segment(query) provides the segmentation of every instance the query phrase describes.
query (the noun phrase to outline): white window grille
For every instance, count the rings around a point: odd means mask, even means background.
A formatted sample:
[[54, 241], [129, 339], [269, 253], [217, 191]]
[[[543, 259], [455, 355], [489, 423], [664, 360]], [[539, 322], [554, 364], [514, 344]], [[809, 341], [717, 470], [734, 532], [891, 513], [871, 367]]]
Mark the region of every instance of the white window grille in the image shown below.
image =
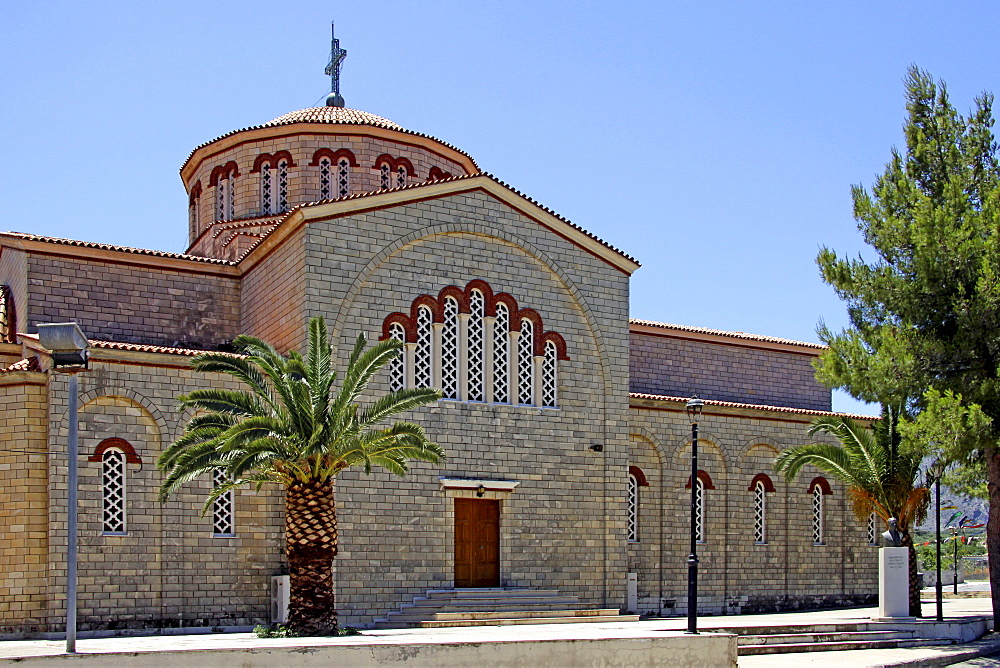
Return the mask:
[[[405, 386], [405, 358], [403, 348], [399, 348], [399, 353], [389, 364], [389, 387], [390, 391], [397, 391], [402, 390]], [[405, 342], [405, 332], [403, 326], [398, 323], [393, 323], [390, 327], [390, 338], [401, 342]]]
[[628, 479], [627, 502], [627, 540], [630, 542], [638, 542], [638, 504], [639, 486], [637, 478], [633, 475], [629, 474]]
[[696, 478], [694, 483], [695, 487], [695, 537], [697, 543], [704, 543], [705, 509], [705, 492], [704, 483], [700, 478]]
[[230, 199], [228, 195], [229, 189], [229, 178], [220, 178], [217, 183], [216, 190], [216, 220], [228, 220], [228, 213], [229, 208], [228, 203]]
[[345, 197], [350, 195], [350, 163], [347, 158], [342, 157], [338, 163], [338, 197]]
[[824, 539], [823, 515], [824, 505], [823, 491], [820, 485], [816, 484], [813, 489], [813, 519], [812, 523], [813, 527], [813, 541], [814, 545], [824, 545]]
[[272, 175], [270, 163], [266, 163], [261, 166], [260, 173], [260, 214], [265, 215], [272, 213]]
[[533, 399], [532, 393], [534, 377], [533, 348], [534, 339], [533, 326], [531, 320], [523, 319], [521, 323], [520, 335], [518, 339], [518, 404], [533, 404]]
[[107, 535], [124, 535], [126, 531], [126, 517], [125, 502], [126, 486], [125, 453], [118, 449], [108, 449], [103, 453], [102, 464], [103, 533]]
[[754, 491], [754, 504], [755, 518], [754, 531], [755, 543], [764, 545], [767, 541], [766, 526], [766, 490], [763, 481], [758, 481], [755, 486]]
[[405, 166], [399, 166], [397, 169], [396, 182], [396, 186], [399, 187], [405, 186], [407, 182], [407, 174]]
[[453, 298], [449, 297], [444, 300], [444, 325], [441, 341], [441, 379], [443, 398], [450, 399], [459, 399], [458, 387], [459, 369], [459, 341], [458, 302]]
[[867, 531], [868, 545], [877, 545], [878, 532], [877, 531], [877, 516], [874, 512], [870, 514], [867, 525]]
[[288, 210], [288, 162], [285, 160], [280, 160], [277, 166], [277, 208], [276, 212], [283, 212]]
[[331, 168], [332, 164], [329, 158], [324, 157], [319, 161], [320, 173], [320, 200], [331, 199], [332, 187], [332, 179]]
[[13, 342], [14, 330], [17, 324], [13, 322], [12, 314], [13, 312], [12, 303], [12, 292], [9, 286], [5, 285], [0, 285], [0, 342]]
[[391, 175], [390, 164], [383, 162], [380, 167], [381, 183], [381, 189], [389, 189], [391, 186]]
[[189, 206], [189, 227], [192, 238], [198, 232], [199, 224], [199, 210], [200, 202], [199, 198], [194, 198]]
[[[213, 537], [235, 537], [234, 524], [234, 501], [233, 490], [231, 489], [218, 497], [213, 503]], [[216, 469], [213, 473], [213, 483], [216, 488], [223, 486], [228, 482], [226, 475], [222, 470]]]
[[421, 306], [417, 311], [417, 344], [414, 361], [414, 381], [416, 387], [432, 387], [432, 314], [430, 308]]
[[470, 295], [470, 316], [468, 324], [467, 366], [468, 370], [468, 400], [473, 401], [485, 401], [484, 373], [485, 361], [484, 331], [485, 301], [484, 295], [479, 290], [473, 290]]
[[543, 406], [550, 407], [555, 407], [557, 404], [557, 350], [555, 345], [552, 341], [548, 341], [545, 346], [542, 373], [542, 382]]
[[510, 402], [509, 389], [509, 341], [510, 319], [507, 305], [501, 302], [496, 305], [494, 328], [493, 333], [493, 400], [497, 403], [506, 403]]

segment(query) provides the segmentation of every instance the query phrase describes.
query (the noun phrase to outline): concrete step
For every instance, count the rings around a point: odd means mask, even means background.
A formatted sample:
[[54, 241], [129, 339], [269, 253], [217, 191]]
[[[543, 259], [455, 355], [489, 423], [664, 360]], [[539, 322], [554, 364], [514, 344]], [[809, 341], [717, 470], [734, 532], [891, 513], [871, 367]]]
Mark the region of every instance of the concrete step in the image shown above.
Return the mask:
[[777, 644], [793, 644], [816, 643], [845, 642], [876, 640], [905, 640], [914, 639], [914, 633], [910, 631], [852, 631], [848, 632], [817, 632], [753, 635], [738, 636], [738, 646], [753, 646]]
[[405, 608], [417, 608], [427, 610], [440, 610], [444, 609], [467, 610], [504, 609], [536, 608], [540, 609], [557, 607], [571, 608], [583, 606], [576, 597], [554, 597], [550, 598], [524, 598], [520, 600], [502, 599], [465, 599], [453, 600], [443, 599], [423, 600], [415, 599], [413, 603], [401, 606]]
[[388, 622], [387, 620], [376, 620], [375, 629], [409, 628], [441, 628], [475, 626], [496, 626], [542, 624], [575, 623], [638, 621], [639, 615], [620, 615], [614, 610], [615, 614], [583, 617], [551, 617], [513, 618], [478, 620], [430, 621], [399, 623]]
[[391, 622], [449, 621], [464, 620], [491, 620], [517, 618], [525, 619], [534, 618], [558, 618], [571, 617], [587, 622], [589, 617], [618, 615], [618, 611], [614, 609], [579, 609], [575, 610], [556, 609], [552, 610], [512, 610], [496, 612], [484, 611], [443, 612], [421, 613], [410, 613], [406, 611], [388, 613], [386, 619]]
[[458, 588], [460, 589], [427, 590], [426, 598], [475, 598], [488, 597], [503, 598], [561, 596], [560, 592], [556, 590], [547, 590], [523, 588], [514, 588], [510, 589], [500, 588]]
[[914, 638], [906, 639], [866, 640], [835, 642], [816, 642], [773, 644], [739, 645], [738, 652], [739, 656], [770, 654], [807, 652], [836, 651], [867, 649], [882, 649], [924, 646], [957, 645], [957, 640], [946, 638]]

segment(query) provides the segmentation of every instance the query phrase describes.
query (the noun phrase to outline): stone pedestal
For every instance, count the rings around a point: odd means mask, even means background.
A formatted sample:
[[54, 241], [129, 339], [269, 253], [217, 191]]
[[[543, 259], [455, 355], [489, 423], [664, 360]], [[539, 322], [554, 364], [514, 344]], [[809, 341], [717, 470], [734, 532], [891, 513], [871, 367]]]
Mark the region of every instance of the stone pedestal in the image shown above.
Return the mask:
[[894, 621], [912, 620], [909, 614], [909, 550], [905, 547], [888, 547], [879, 550], [879, 607], [877, 620]]

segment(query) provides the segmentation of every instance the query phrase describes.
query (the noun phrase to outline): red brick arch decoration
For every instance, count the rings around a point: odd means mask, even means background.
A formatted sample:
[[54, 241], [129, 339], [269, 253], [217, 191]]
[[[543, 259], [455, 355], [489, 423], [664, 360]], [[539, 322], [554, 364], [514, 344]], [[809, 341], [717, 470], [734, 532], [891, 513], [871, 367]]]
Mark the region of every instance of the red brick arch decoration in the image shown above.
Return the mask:
[[823, 477], [815, 477], [810, 483], [808, 489], [808, 493], [812, 494], [817, 486], [821, 489], [823, 495], [832, 495], [832, 489], [828, 481]]
[[771, 478], [767, 475], [762, 473], [756, 475], [751, 482], [749, 487], [749, 491], [755, 491], [758, 482], [762, 482], [766, 493], [771, 493], [775, 492], [775, 488]]
[[91, 462], [98, 462], [102, 461], [104, 453], [110, 449], [116, 449], [120, 450], [125, 454], [127, 463], [137, 464], [142, 465], [141, 459], [137, 454], [133, 446], [128, 442], [120, 438], [109, 438], [100, 442], [93, 453], [87, 460]]

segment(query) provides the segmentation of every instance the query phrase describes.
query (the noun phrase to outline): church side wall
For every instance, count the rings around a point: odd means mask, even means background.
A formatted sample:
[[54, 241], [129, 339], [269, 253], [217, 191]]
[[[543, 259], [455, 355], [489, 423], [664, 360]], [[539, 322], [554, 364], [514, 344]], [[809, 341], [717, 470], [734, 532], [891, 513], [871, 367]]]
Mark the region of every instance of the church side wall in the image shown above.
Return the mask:
[[28, 302], [31, 308], [28, 327], [31, 332], [39, 322], [77, 321], [86, 335], [92, 339], [170, 346], [213, 348], [232, 339], [239, 331], [239, 282], [233, 278], [38, 254], [30, 254], [28, 260]]
[[630, 336], [630, 391], [635, 392], [671, 396], [698, 396], [703, 399], [830, 411], [831, 407], [831, 392], [816, 381], [812, 365], [813, 356], [680, 339], [633, 332]]
[[[707, 613], [737, 614], [867, 603], [875, 600], [877, 581], [877, 558], [867, 543], [866, 530], [851, 513], [843, 484], [827, 476], [833, 495], [824, 496], [824, 545], [813, 545], [811, 481], [821, 473], [807, 466], [792, 484], [773, 473], [773, 463], [780, 449], [812, 442], [806, 433], [807, 422], [706, 412], [699, 424], [699, 468], [708, 474], [715, 489], [705, 490], [705, 542], [699, 545], [699, 611]], [[665, 615], [685, 613], [690, 496], [690, 423], [680, 404], [677, 409], [661, 410], [633, 406], [630, 413], [633, 442], [630, 464], [642, 468], [651, 486], [640, 488], [640, 541], [630, 545], [630, 565], [639, 575], [639, 611]], [[776, 491], [766, 494], [766, 542], [755, 543], [755, 505], [751, 483], [758, 474], [768, 475]], [[665, 465], [661, 471], [645, 470], [660, 461]], [[662, 513], [655, 513], [656, 504], [662, 504]]]
[[47, 592], [47, 533], [46, 490], [48, 481], [47, 466], [47, 391], [45, 374], [34, 372], [0, 374], [0, 441], [4, 446], [0, 451], [0, 635], [24, 630], [43, 632], [49, 630], [46, 610]]
[[282, 246], [273, 252], [243, 276], [241, 289], [242, 315], [240, 331], [264, 339], [283, 352], [293, 349], [300, 349], [305, 342], [305, 332], [306, 324], [304, 312], [305, 278], [305, 257], [303, 244], [304, 232], [299, 231], [286, 240]]
[[15, 332], [26, 332], [28, 314], [27, 259], [27, 254], [23, 251], [0, 244], [0, 285], [6, 285], [11, 288], [17, 320], [14, 324]]
[[[440, 477], [514, 480], [521, 484], [511, 493], [487, 492], [484, 498], [501, 500], [501, 583], [506, 586], [553, 588], [593, 605], [618, 609], [624, 603], [626, 563], [622, 516], [626, 480], [612, 472], [624, 470], [627, 452], [626, 426], [627, 276], [482, 193], [471, 193], [310, 224], [307, 243], [309, 282], [307, 297], [310, 314], [326, 314], [334, 332], [340, 365], [358, 333], [378, 339], [387, 314], [408, 311], [418, 295], [436, 295], [447, 286], [465, 287], [473, 279], [485, 280], [494, 291], [512, 294], [521, 308], [536, 309], [545, 327], [566, 337], [569, 361], [559, 362], [559, 405], [557, 409], [442, 400], [404, 417], [420, 423], [448, 454], [439, 466], [415, 462], [406, 478], [395, 478], [383, 472], [344, 471], [336, 483], [341, 546], [336, 562], [338, 606], [345, 624], [365, 625], [432, 589], [454, 585], [454, 498], [475, 493], [444, 490]], [[373, 385], [373, 394], [388, 390], [384, 373]], [[603, 452], [593, 452], [590, 445], [603, 445]]]

